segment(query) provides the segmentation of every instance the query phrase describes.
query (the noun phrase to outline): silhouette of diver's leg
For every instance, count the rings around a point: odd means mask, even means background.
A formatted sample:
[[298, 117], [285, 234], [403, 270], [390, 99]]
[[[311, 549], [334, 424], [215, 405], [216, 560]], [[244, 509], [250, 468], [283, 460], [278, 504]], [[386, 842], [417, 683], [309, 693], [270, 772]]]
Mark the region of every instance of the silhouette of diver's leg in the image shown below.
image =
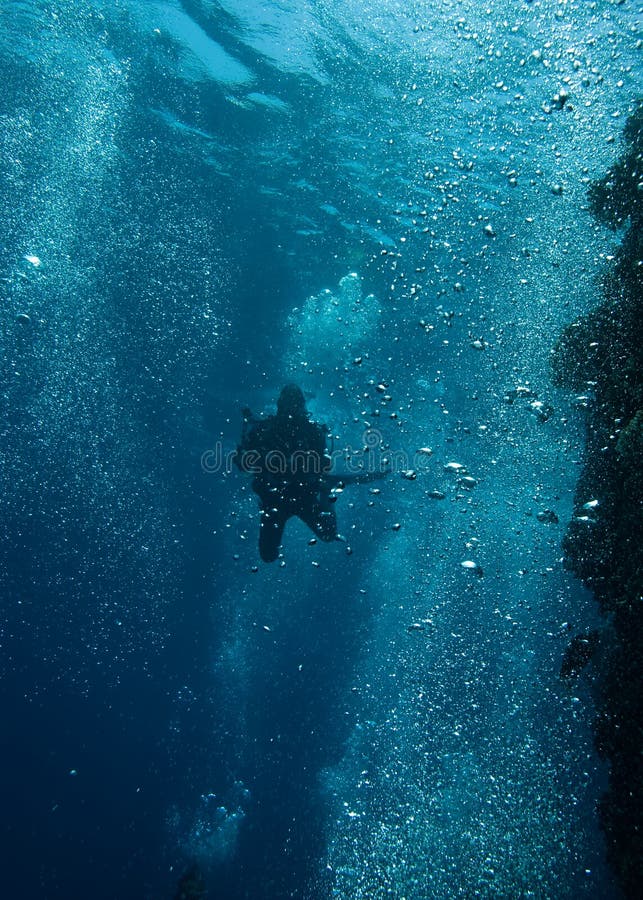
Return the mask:
[[328, 542], [336, 540], [338, 536], [336, 515], [334, 507], [328, 502], [315, 502], [297, 511], [298, 517], [323, 541]]
[[279, 554], [279, 550], [285, 525], [289, 517], [289, 513], [282, 509], [268, 506], [269, 507], [262, 507], [261, 514], [259, 540], [259, 549], [261, 558], [265, 562], [271, 562], [276, 560]]

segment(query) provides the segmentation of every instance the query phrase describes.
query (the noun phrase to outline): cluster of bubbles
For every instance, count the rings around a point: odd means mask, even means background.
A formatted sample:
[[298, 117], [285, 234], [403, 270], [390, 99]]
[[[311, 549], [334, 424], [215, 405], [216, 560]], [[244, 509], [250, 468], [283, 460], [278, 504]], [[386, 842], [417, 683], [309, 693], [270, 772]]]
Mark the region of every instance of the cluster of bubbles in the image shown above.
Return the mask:
[[188, 857], [196, 861], [203, 870], [222, 864], [234, 855], [240, 831], [252, 794], [242, 781], [235, 781], [227, 793], [221, 796], [209, 791], [201, 796], [190, 827], [186, 827], [179, 812], [176, 809], [170, 817], [170, 827], [179, 832], [183, 831], [182, 846], [183, 850]]
[[333, 372], [348, 366], [360, 351], [372, 345], [381, 315], [379, 304], [372, 294], [363, 297], [362, 280], [358, 274], [350, 273], [341, 279], [335, 292], [325, 288], [318, 294], [309, 297], [302, 306], [294, 309], [286, 321], [292, 342], [286, 357], [287, 373], [294, 376], [310, 370], [322, 357], [325, 371]]

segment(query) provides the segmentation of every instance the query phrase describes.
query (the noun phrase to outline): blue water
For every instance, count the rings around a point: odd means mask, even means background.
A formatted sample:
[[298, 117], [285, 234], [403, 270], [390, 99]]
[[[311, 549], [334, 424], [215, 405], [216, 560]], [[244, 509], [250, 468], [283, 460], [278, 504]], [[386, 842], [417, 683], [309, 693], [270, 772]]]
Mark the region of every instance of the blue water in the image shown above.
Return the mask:
[[[618, 897], [595, 814], [607, 775], [592, 746], [592, 674], [570, 688], [557, 678], [569, 634], [601, 624], [595, 602], [563, 567], [561, 543], [582, 458], [584, 424], [572, 398], [551, 386], [548, 358], [559, 329], [599, 301], [596, 277], [616, 240], [589, 219], [584, 192], [617, 158], [621, 128], [640, 88], [635, 2], [470, 0], [361, 3], [354, 0], [139, 2], [132, 0], [4, 0], [0, 9], [1, 272], [0, 619], [2, 713], [2, 895], [18, 898], [172, 898], [185, 868], [196, 862], [211, 898], [324, 898]], [[396, 462], [377, 495], [369, 485], [348, 487], [336, 505], [346, 543], [309, 545], [304, 525], [288, 523], [281, 561], [268, 567], [258, 559], [256, 501], [241, 473], [202, 462], [225, 457], [239, 438], [242, 406], [269, 412], [286, 380], [304, 388], [314, 418], [331, 425], [335, 449], [358, 452], [371, 441]], [[464, 482], [448, 463], [460, 463], [475, 483]], [[550, 508], [558, 522], [536, 518]]]

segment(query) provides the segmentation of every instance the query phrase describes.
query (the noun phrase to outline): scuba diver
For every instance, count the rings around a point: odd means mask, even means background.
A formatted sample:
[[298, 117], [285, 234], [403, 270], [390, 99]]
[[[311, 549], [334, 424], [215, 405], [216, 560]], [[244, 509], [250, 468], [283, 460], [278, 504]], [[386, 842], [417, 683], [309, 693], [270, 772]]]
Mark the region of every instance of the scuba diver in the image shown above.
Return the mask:
[[332, 460], [327, 450], [328, 428], [310, 420], [303, 393], [296, 384], [287, 384], [281, 392], [277, 404], [277, 413], [264, 419], [256, 419], [248, 408], [244, 409], [242, 435], [234, 460], [240, 470], [253, 475], [252, 488], [259, 498], [261, 510], [259, 538], [259, 550], [262, 561], [271, 562], [277, 559], [284, 529], [289, 518], [297, 515], [324, 543], [343, 539], [338, 533], [334, 503], [338, 489], [349, 483], [362, 483], [385, 477], [386, 471], [342, 475], [330, 475]]

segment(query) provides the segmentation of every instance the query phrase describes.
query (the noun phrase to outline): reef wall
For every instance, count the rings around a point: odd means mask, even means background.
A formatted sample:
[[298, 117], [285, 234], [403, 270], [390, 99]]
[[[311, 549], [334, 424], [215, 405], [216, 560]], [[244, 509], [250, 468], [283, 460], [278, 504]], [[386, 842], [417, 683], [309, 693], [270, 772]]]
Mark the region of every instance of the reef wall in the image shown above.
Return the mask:
[[591, 184], [588, 194], [591, 212], [598, 222], [624, 234], [620, 246], [608, 261], [601, 285], [603, 300], [591, 313], [565, 327], [552, 353], [554, 383], [577, 392], [577, 403], [586, 409], [587, 434], [585, 459], [575, 498], [575, 510], [564, 541], [566, 564], [593, 592], [607, 620], [595, 662], [600, 687], [595, 732], [596, 749], [610, 762], [609, 786], [598, 811], [607, 841], [608, 857], [626, 897], [639, 897], [643, 876], [643, 700], [643, 261], [643, 100], [623, 128], [624, 147], [618, 160], [603, 178]]

